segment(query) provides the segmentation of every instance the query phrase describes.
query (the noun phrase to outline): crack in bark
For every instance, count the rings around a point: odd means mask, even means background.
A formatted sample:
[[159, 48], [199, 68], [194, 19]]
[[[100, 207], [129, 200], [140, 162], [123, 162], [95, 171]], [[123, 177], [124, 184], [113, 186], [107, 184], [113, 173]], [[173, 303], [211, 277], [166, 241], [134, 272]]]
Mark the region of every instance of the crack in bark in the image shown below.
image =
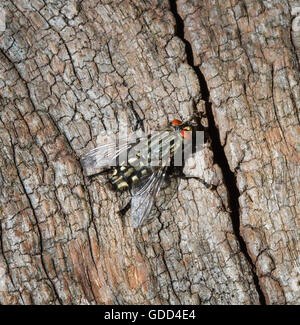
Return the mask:
[[23, 299], [22, 295], [20, 291], [16, 286], [15, 282], [14, 282], [10, 267], [9, 262], [5, 254], [4, 247], [3, 236], [3, 232], [1, 220], [0, 221], [0, 250], [2, 254], [3, 258], [7, 268], [7, 274], [14, 288], [19, 294], [21, 300], [24, 305], [25, 305], [25, 303]]
[[[13, 158], [14, 165], [16, 169], [17, 175], [24, 193], [28, 201], [30, 209], [31, 209], [35, 220], [40, 241], [39, 240], [40, 248], [40, 255], [42, 267], [45, 273], [46, 277], [50, 283], [55, 296], [58, 301], [60, 305], [62, 305], [62, 301], [60, 297], [53, 281], [50, 277], [45, 262], [43, 254], [42, 232], [40, 228], [38, 219], [28, 193], [27, 192], [22, 178], [19, 171], [16, 160], [15, 147], [10, 135], [10, 141], [12, 150]], [[3, 55], [16, 71], [19, 78], [23, 83], [25, 87], [28, 94], [28, 97], [34, 110], [37, 112], [38, 111], [31, 96], [30, 90], [27, 82], [22, 76], [18, 69], [17, 69], [15, 64], [4, 51], [0, 48], [0, 53]], [[28, 126], [26, 121], [22, 115], [20, 114], [22, 118], [26, 123], [29, 133], [32, 137], [29, 126]], [[21, 296], [22, 302], [24, 297]], [[3, 121], [1, 122], [5, 125]], [[9, 268], [8, 264], [7, 265]]]
[[192, 47], [189, 41], [185, 38], [184, 27], [184, 22], [177, 10], [177, 2], [170, 0], [170, 9], [175, 19], [175, 34], [184, 42], [187, 59], [187, 63], [192, 67], [196, 74], [200, 85], [202, 99], [205, 103], [206, 114], [208, 121], [208, 133], [211, 139], [211, 145], [214, 157], [214, 162], [221, 168], [225, 185], [227, 190], [229, 201], [229, 206], [231, 210], [230, 216], [231, 218], [233, 230], [239, 244], [242, 253], [248, 262], [251, 268], [254, 284], [259, 297], [260, 304], [265, 305], [266, 303], [266, 299], [262, 290], [259, 284], [259, 279], [256, 273], [256, 268], [248, 252], [246, 243], [240, 233], [240, 217], [239, 213], [240, 207], [238, 199], [240, 195], [237, 185], [236, 176], [230, 169], [228, 161], [225, 153], [224, 148], [221, 144], [219, 132], [215, 122], [212, 110], [212, 104], [210, 101], [210, 94], [207, 83], [204, 76], [199, 67], [194, 65], [194, 59]]
[[[162, 250], [161, 256], [162, 260], [163, 263], [165, 267], [165, 271], [166, 271], [170, 280], [170, 283], [172, 291], [176, 299], [178, 300], [179, 304], [182, 304], [180, 299], [176, 292], [176, 291], [173, 284], [173, 279], [166, 259], [165, 252], [165, 251], [162, 245], [162, 241], [161, 232], [164, 228], [163, 221], [162, 223], [160, 216], [162, 215], [160, 214], [158, 218], [161, 225], [161, 227], [158, 232], [159, 242], [160, 247]], [[170, 293], [169, 291], [169, 302], [171, 305], [171, 300]]]
[[281, 135], [287, 147], [287, 150], [289, 150], [289, 146], [287, 142], [283, 128], [280, 122], [280, 121], [277, 110], [277, 106], [275, 102], [275, 98], [274, 79], [275, 78], [274, 73], [274, 66], [272, 63], [271, 68], [271, 86], [272, 98], [272, 102], [274, 110], [275, 117], [279, 127]]
[[31, 209], [36, 223], [37, 230], [39, 237], [40, 252], [41, 264], [47, 278], [51, 285], [51, 287], [60, 305], [64, 304], [63, 303], [61, 298], [60, 297], [56, 288], [53, 280], [52, 280], [46, 267], [46, 263], [45, 262], [43, 253], [44, 251], [41, 227], [40, 229], [38, 218], [35, 212], [32, 202], [28, 193], [26, 190], [25, 185], [21, 176], [19, 170], [17, 166], [16, 155], [14, 145], [11, 139], [11, 146], [13, 155], [13, 159], [14, 165], [16, 169], [17, 175], [24, 193], [28, 201], [30, 209]]

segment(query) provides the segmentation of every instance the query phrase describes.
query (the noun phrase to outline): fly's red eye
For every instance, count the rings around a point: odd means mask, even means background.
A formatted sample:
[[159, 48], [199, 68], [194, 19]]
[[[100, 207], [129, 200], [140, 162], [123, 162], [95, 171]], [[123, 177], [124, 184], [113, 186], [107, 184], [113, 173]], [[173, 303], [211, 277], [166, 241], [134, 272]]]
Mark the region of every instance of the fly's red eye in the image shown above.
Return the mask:
[[173, 126], [178, 126], [182, 124], [182, 121], [175, 119], [171, 122], [172, 127]]
[[180, 131], [182, 136], [185, 140], [190, 140], [191, 138], [191, 131], [189, 131], [184, 129]]

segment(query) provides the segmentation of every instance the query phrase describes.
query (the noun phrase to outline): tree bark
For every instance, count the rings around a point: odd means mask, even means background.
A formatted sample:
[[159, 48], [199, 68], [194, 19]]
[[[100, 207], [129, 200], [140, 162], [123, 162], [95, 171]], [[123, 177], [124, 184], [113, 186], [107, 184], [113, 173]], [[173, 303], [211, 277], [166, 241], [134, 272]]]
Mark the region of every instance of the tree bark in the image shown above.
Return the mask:
[[[0, 303], [8, 304], [300, 304], [299, 241], [299, 62], [297, 36], [291, 30], [293, 1], [278, 2], [274, 0], [212, 1], [106, 1], [102, 0], [42, 1], [4, 0], [6, 28], [0, 35], [0, 187], [1, 246], [0, 255]], [[205, 114], [211, 140], [187, 164], [184, 171], [194, 178], [180, 181], [179, 189], [167, 208], [160, 211], [159, 217], [136, 231], [130, 226], [129, 215], [120, 216], [123, 199], [105, 185], [105, 176], [101, 175], [89, 179], [83, 173], [79, 158], [95, 146], [105, 132], [115, 134], [125, 129], [132, 130], [139, 124], [139, 115], [147, 130], [159, 130], [174, 118], [189, 120], [194, 109]], [[216, 190], [206, 188], [197, 178], [216, 185]], [[128, 100], [134, 102], [132, 110], [127, 104]]]

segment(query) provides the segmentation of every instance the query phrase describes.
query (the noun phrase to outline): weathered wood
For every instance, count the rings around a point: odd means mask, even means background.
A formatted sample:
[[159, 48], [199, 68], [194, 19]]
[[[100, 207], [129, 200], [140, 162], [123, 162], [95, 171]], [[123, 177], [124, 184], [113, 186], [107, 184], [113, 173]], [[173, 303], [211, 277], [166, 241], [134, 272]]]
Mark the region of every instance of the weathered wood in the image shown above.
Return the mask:
[[[289, 30], [291, 19], [288, 5], [251, 1], [213, 3], [194, 1], [148, 1], [66, 1], [53, 0], [11, 1], [5, 0], [6, 30], [0, 33], [0, 207], [1, 229], [0, 274], [0, 303], [5, 304], [178, 304], [220, 304], [299, 303], [299, 156], [299, 118], [296, 111], [299, 106], [299, 64]], [[104, 132], [113, 133], [137, 127], [139, 115], [147, 130], [161, 128], [174, 118], [189, 119], [193, 112], [194, 102], [197, 110], [207, 114], [211, 141], [184, 170], [194, 179], [181, 180], [179, 190], [169, 205], [154, 221], [138, 230], [131, 229], [127, 214], [123, 218], [118, 214], [124, 199], [105, 186], [105, 177], [100, 175], [91, 179], [84, 177], [79, 158], [95, 146]], [[217, 185], [217, 190], [207, 189], [197, 178]], [[134, 101], [134, 111], [125, 103]]]
[[299, 214], [299, 110], [300, 103], [299, 62], [291, 36], [292, 19], [290, 8], [297, 4], [291, 1], [285, 3], [273, 1], [223, 1], [217, 4], [209, 1], [206, 6], [198, 2], [179, 0], [178, 9], [184, 22], [186, 36], [192, 45], [196, 65], [200, 67], [208, 86], [213, 113], [220, 135], [221, 144], [226, 154], [230, 168], [236, 175], [239, 194], [241, 229], [241, 234], [247, 245], [247, 250], [256, 268], [256, 272], [267, 303], [280, 304], [289, 304], [300, 303]]

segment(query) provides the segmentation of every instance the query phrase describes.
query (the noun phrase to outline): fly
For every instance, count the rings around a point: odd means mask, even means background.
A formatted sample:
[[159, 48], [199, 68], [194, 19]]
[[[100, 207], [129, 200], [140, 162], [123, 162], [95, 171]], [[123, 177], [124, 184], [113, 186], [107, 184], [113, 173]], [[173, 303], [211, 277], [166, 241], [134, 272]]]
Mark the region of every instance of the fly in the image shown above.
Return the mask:
[[173, 120], [165, 129], [135, 140], [123, 142], [122, 138], [117, 147], [115, 141], [99, 146], [92, 150], [81, 159], [82, 164], [84, 169], [90, 169], [101, 168], [110, 169], [111, 173], [109, 177], [109, 181], [115, 191], [122, 191], [126, 190], [130, 191], [131, 197], [131, 225], [136, 228], [142, 225], [149, 215], [153, 206], [156, 197], [164, 181], [167, 171], [170, 166], [182, 163], [183, 155], [183, 151], [188, 152], [192, 150], [192, 144], [195, 133], [195, 127], [189, 122], [183, 122], [179, 120]]

